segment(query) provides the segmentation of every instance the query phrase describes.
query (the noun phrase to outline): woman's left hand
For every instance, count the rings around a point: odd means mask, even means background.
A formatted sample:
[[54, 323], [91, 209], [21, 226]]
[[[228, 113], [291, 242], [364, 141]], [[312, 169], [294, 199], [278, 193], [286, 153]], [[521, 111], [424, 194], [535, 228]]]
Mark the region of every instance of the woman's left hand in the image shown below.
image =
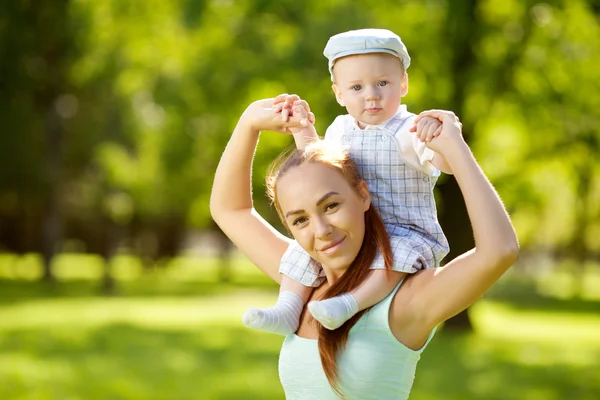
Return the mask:
[[430, 140], [426, 142], [426, 146], [436, 152], [444, 156], [446, 156], [448, 152], [452, 152], [455, 146], [466, 146], [462, 134], [462, 124], [458, 118], [453, 112], [444, 110], [428, 110], [420, 113], [416, 118], [414, 122], [415, 125], [408, 130], [412, 132], [417, 132], [417, 126], [424, 118], [435, 118], [442, 124], [441, 131]]

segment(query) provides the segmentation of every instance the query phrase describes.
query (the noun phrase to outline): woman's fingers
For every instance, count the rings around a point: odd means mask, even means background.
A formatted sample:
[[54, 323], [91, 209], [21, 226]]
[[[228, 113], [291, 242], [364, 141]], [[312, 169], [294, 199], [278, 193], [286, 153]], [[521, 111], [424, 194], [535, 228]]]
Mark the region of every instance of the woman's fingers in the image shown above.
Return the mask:
[[286, 93], [279, 95], [273, 99], [273, 103], [274, 105], [282, 102], [285, 101], [286, 97], [288, 96], [290, 96]]
[[288, 120], [288, 116], [289, 118], [290, 111], [289, 106], [288, 108], [284, 102], [282, 107], [283, 107], [281, 111], [281, 118], [283, 122], [289, 121]]
[[314, 114], [310, 111], [310, 107], [308, 103], [297, 95], [284, 93], [279, 95], [272, 100], [273, 114], [280, 114], [280, 119], [285, 123], [290, 122], [292, 116], [298, 116], [299, 118], [295, 120], [295, 123], [300, 124], [297, 126], [307, 126], [309, 123], [314, 125], [315, 118]]
[[294, 102], [294, 106], [300, 106], [304, 108], [307, 112], [310, 112], [310, 107], [308, 103], [305, 100], [299, 99], [295, 101]]
[[423, 119], [423, 118], [428, 117], [436, 118], [443, 123], [445, 119], [448, 122], [456, 122], [459, 120], [454, 113], [450, 111], [444, 110], [428, 110], [420, 113], [415, 119], [415, 123], [417, 123]]
[[281, 94], [272, 100], [274, 112], [281, 112], [281, 118], [285, 123], [288, 119], [291, 112], [291, 109], [295, 101], [301, 100], [299, 96], [294, 94], [290, 95], [291, 94]]

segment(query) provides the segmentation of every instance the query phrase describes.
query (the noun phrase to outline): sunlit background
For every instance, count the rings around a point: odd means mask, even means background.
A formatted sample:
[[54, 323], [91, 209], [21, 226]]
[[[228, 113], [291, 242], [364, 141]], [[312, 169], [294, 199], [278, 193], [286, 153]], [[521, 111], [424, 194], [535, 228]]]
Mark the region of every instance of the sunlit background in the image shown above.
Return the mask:
[[[391, 1], [309, 0], [145, 0], [11, 0], [0, 3], [0, 365], [0, 399], [31, 400], [128, 399], [283, 399], [276, 368], [282, 337], [246, 329], [239, 319], [248, 306], [271, 306], [278, 288], [237, 252], [210, 219], [208, 203], [214, 170], [239, 113], [253, 100], [286, 92], [299, 94], [311, 104], [321, 133], [342, 110], [333, 98], [323, 48], [331, 34], [367, 27], [390, 28], [402, 37], [412, 57], [409, 92], [403, 101], [416, 113], [429, 108], [452, 109], [462, 120], [466, 139], [509, 209], [521, 241], [522, 255], [516, 266], [478, 303], [443, 327], [422, 357], [411, 399], [418, 400], [591, 400], [600, 399], [600, 1], [458, 0]], [[472, 247], [472, 236], [455, 180], [443, 176], [436, 190], [439, 217], [452, 246], [452, 257]], [[263, 179], [267, 164], [293, 141], [287, 136], [266, 132], [261, 135], [254, 171], [256, 208], [281, 229], [265, 198]]]

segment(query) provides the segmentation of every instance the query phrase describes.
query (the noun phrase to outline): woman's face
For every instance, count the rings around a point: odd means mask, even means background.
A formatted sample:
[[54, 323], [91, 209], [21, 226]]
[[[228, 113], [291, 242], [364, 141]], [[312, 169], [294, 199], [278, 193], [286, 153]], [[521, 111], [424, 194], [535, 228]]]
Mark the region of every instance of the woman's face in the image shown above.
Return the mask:
[[277, 182], [277, 194], [280, 208], [287, 224], [296, 241], [316, 260], [320, 262], [322, 266], [331, 270], [347, 269], [357, 256], [363, 241], [365, 229], [364, 214], [370, 207], [370, 194], [364, 182], [356, 189], [346, 180], [342, 173], [332, 168], [316, 163], [305, 163], [286, 172]]

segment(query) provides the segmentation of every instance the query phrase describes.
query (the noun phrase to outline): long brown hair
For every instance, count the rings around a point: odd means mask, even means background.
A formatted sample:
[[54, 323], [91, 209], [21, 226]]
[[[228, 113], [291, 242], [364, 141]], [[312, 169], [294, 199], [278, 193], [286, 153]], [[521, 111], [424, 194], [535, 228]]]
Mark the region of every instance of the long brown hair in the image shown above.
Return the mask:
[[[289, 154], [284, 154], [272, 164], [267, 177], [267, 192], [278, 213], [283, 224], [287, 226], [278, 201], [276, 188], [278, 179], [291, 169], [308, 162], [320, 164], [338, 171], [344, 176], [349, 183], [358, 192], [362, 180], [357, 166], [346, 151], [337, 146], [333, 147], [319, 140], [302, 150], [296, 150]], [[365, 233], [362, 245], [357, 256], [344, 274], [325, 291], [322, 299], [330, 298], [350, 291], [358, 287], [368, 276], [370, 272], [370, 267], [379, 251], [383, 255], [386, 269], [391, 271], [393, 259], [389, 238], [382, 220], [376, 209], [372, 206], [365, 212]], [[350, 329], [363, 315], [368, 309], [359, 312], [337, 329], [329, 330], [320, 325], [318, 331], [318, 347], [322, 365], [326, 376], [334, 391], [344, 398], [338, 383], [338, 370], [336, 360], [338, 354], [346, 345]]]

